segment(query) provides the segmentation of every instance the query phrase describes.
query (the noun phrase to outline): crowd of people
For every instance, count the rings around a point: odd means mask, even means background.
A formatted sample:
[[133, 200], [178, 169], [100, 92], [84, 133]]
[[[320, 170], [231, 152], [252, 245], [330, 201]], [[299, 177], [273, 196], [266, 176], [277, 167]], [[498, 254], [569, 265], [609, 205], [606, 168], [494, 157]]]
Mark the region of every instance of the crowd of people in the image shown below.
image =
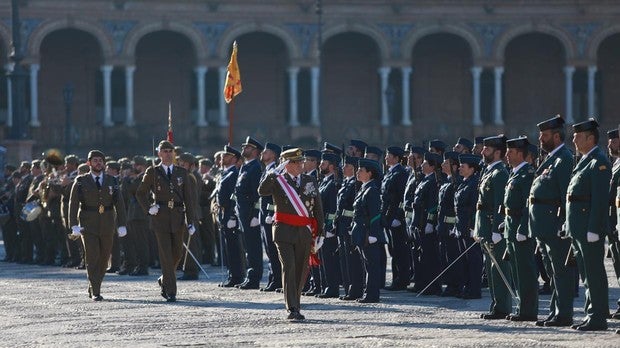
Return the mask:
[[[193, 155], [165, 140], [157, 144], [157, 158], [136, 157], [113, 160], [99, 151], [91, 151], [84, 162], [74, 155], [63, 157], [53, 152], [15, 168], [7, 164], [0, 212], [6, 255], [5, 261], [86, 268], [89, 281], [88, 297], [100, 302], [101, 281], [105, 272], [136, 276], [149, 275], [149, 269], [161, 268], [160, 290], [166, 301], [176, 301], [177, 280], [198, 280], [202, 264], [225, 265], [228, 277], [218, 286], [252, 290], [283, 292], [289, 320], [304, 320], [299, 308], [301, 295], [369, 303], [380, 302], [380, 291], [409, 291], [421, 295], [481, 299], [481, 287], [489, 286], [491, 300], [490, 311], [479, 316], [485, 320], [530, 321], [541, 327], [570, 327], [582, 331], [606, 330], [608, 318], [620, 319], [620, 307], [610, 315], [607, 276], [604, 266], [606, 252], [611, 255], [616, 276], [620, 278], [620, 242], [618, 238], [618, 214], [620, 203], [620, 142], [618, 129], [607, 131], [607, 149], [598, 146], [600, 133], [597, 120], [591, 119], [572, 125], [574, 152], [565, 145], [568, 126], [559, 115], [538, 123], [539, 139], [523, 137], [508, 139], [503, 135], [458, 139], [453, 146], [437, 139], [418, 147], [410, 143], [379, 148], [356, 138], [340, 147], [326, 141], [320, 150], [262, 143], [249, 135], [239, 150], [228, 144], [211, 159]], [[580, 279], [585, 288], [585, 320], [574, 324], [573, 302], [578, 293]], [[538, 319], [539, 293], [551, 293], [549, 316]], [[386, 281], [387, 260], [391, 260], [391, 281]], [[268, 260], [268, 270], [263, 269], [264, 254]]]

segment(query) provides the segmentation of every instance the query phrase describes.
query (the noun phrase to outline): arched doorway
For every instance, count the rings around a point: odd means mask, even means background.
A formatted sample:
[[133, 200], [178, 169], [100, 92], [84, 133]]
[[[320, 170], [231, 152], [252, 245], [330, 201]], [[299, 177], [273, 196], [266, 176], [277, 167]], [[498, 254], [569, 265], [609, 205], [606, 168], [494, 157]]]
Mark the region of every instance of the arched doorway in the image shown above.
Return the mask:
[[505, 68], [503, 81], [504, 101], [504, 121], [508, 136], [525, 135], [536, 136], [536, 123], [557, 114], [565, 115], [565, 80], [563, 69], [566, 64], [564, 48], [559, 40], [551, 35], [539, 33], [528, 33], [517, 37], [508, 43], [505, 52]]
[[424, 141], [439, 138], [448, 143], [454, 143], [459, 136], [472, 137], [473, 131], [471, 118], [472, 106], [472, 79], [470, 70], [472, 66], [472, 56], [471, 49], [467, 41], [457, 35], [446, 33], [436, 33], [424, 37], [417, 42], [413, 49], [412, 56], [412, 82], [411, 93], [414, 142], [418, 144]]
[[600, 111], [598, 117], [601, 124], [601, 130], [605, 130], [616, 128], [620, 120], [618, 116], [618, 111], [620, 108], [620, 100], [618, 97], [620, 94], [620, 59], [620, 32], [606, 38], [602, 42], [599, 47], [597, 56], [598, 78], [600, 84], [598, 105]]

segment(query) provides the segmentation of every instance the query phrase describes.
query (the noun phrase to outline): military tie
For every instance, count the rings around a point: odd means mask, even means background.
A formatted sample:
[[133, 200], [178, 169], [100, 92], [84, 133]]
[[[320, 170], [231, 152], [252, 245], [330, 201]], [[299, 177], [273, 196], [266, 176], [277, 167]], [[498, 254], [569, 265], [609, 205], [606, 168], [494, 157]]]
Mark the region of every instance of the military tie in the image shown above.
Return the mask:
[[98, 176], [95, 177], [95, 182], [98, 189], [101, 189], [101, 184], [99, 180], [100, 180], [100, 177]]
[[171, 179], [171, 169], [169, 166], [167, 169], [167, 177], [170, 182]]

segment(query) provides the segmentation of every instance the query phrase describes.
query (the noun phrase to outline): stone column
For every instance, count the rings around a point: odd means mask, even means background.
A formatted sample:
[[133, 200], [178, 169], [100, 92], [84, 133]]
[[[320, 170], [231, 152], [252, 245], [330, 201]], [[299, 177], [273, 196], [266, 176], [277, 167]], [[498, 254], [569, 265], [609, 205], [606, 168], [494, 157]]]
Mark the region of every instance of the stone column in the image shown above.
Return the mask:
[[573, 75], [575, 71], [575, 66], [564, 66], [565, 80], [565, 111], [566, 123], [570, 124], [574, 124], [573, 111]]
[[298, 79], [299, 67], [291, 67], [288, 69], [289, 81], [289, 85], [290, 107], [290, 115], [289, 126], [294, 127], [299, 126], [298, 113], [298, 101], [297, 97], [298, 91]]
[[386, 92], [388, 87], [388, 82], [389, 76], [391, 69], [390, 67], [382, 67], [378, 69], [381, 79], [381, 90], [380, 88], [381, 96], [381, 126], [389, 126], [390, 122], [388, 110], [388, 104]]
[[594, 117], [595, 113], [595, 75], [597, 71], [597, 66], [589, 66], [588, 69], [588, 117]]
[[30, 106], [30, 126], [35, 127], [39, 127], [40, 123], [38, 113], [38, 72], [40, 67], [39, 64], [31, 64], [30, 67], [30, 89], [31, 93]]
[[206, 117], [206, 112], [205, 89], [205, 76], [207, 72], [207, 67], [203, 66], [199, 66], [194, 69], [196, 75], [197, 87], [197, 98], [198, 116], [196, 125], [199, 127], [206, 127], [208, 124]]
[[[11, 127], [12, 127], [13, 120], [12, 99], [12, 85], [11, 78], [6, 78], [7, 84], [7, 115], [6, 126], [10, 128]], [[9, 74], [13, 69], [14, 64], [13, 63], [9, 63], [4, 66], [5, 68], [6, 74]]]
[[311, 70], [311, 125], [316, 126], [320, 126], [319, 107], [319, 98], [320, 98], [319, 94], [320, 72], [320, 67], [312, 67]]
[[227, 75], [227, 67], [225, 66], [219, 68], [219, 89], [220, 93], [219, 102], [219, 120], [218, 124], [220, 127], [224, 127], [228, 126], [228, 121], [226, 113], [226, 105], [223, 93], [224, 88]]
[[494, 69], [495, 85], [495, 103], [494, 124], [500, 126], [504, 124], [502, 117], [502, 76], [504, 71], [504, 67], [497, 67]]
[[472, 122], [473, 126], [482, 126], [483, 124], [481, 117], [480, 100], [480, 79], [483, 68], [479, 66], [475, 66], [471, 68], [471, 72], [473, 77], [473, 113]]
[[401, 67], [402, 77], [402, 117], [401, 124], [404, 126], [410, 126], [412, 125], [410, 109], [410, 76], [412, 72], [412, 67]]
[[110, 127], [114, 125], [112, 118], [111, 95], [111, 77], [113, 66], [109, 65], [104, 65], [100, 68], [103, 74], [103, 82], [104, 104], [104, 114], [103, 123], [104, 127]]
[[126, 98], [126, 126], [131, 127], [135, 125], [134, 112], [134, 98], [133, 75], [135, 70], [135, 66], [125, 66], [125, 76]]

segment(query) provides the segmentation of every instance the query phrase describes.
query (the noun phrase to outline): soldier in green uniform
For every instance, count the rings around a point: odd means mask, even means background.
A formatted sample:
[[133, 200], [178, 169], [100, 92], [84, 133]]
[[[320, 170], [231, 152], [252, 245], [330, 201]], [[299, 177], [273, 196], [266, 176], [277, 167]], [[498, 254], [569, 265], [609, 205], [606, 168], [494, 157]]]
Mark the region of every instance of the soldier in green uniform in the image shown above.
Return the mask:
[[536, 245], [536, 240], [528, 237], [528, 213], [527, 202], [535, 170], [525, 159], [528, 152], [529, 143], [526, 136], [512, 139], [506, 141], [507, 151], [506, 156], [508, 163], [512, 168], [506, 187], [504, 199], [505, 224], [504, 235], [507, 245], [513, 277], [519, 299], [519, 303], [516, 314], [509, 315], [506, 319], [513, 321], [536, 321], [538, 310], [538, 294], [537, 269], [534, 256]]
[[[607, 132], [608, 138], [608, 153], [612, 161], [612, 178], [610, 182], [609, 197], [609, 229], [610, 233], [607, 237], [615, 274], [620, 284], [620, 243], [617, 224], [619, 220], [617, 218], [618, 210], [617, 205], [620, 201], [617, 201], [618, 188], [620, 187], [620, 146], [619, 129], [615, 129]], [[612, 319], [620, 319], [620, 298], [617, 302], [619, 307], [611, 316]]]
[[564, 144], [565, 137], [564, 120], [559, 115], [539, 123], [538, 122], [540, 146], [547, 154], [536, 171], [529, 197], [529, 237], [536, 238], [541, 248], [544, 248], [551, 263], [551, 268], [548, 268], [553, 286], [549, 317], [536, 322], [536, 326], [572, 326], [574, 291], [574, 269], [566, 267], [565, 262], [570, 246], [570, 240], [561, 238], [561, 231], [564, 220], [564, 205], [567, 188], [573, 164], [573, 155]]
[[287, 320], [304, 320], [305, 318], [300, 312], [300, 303], [301, 291], [306, 279], [311, 251], [315, 254], [321, 246], [324, 233], [324, 217], [321, 199], [316, 178], [302, 173], [303, 169], [303, 151], [298, 148], [293, 148], [281, 153], [283, 172], [275, 170], [267, 175], [259, 184], [258, 193], [262, 196], [272, 195], [276, 208], [272, 230], [273, 240], [277, 247], [282, 269], [283, 290], [287, 309], [289, 313]]
[[95, 301], [100, 301], [104, 299], [100, 294], [101, 283], [105, 274], [112, 248], [114, 233], [118, 224], [118, 237], [124, 237], [127, 233], [125, 225], [125, 208], [124, 203], [117, 180], [113, 177], [104, 173], [105, 157], [103, 153], [97, 150], [89, 151], [88, 157], [90, 172], [77, 177], [72, 186], [69, 207], [69, 224], [72, 230], [72, 237], [76, 239], [81, 237], [85, 254], [87, 275], [89, 283], [88, 294]]
[[506, 137], [502, 135], [489, 137], [484, 139], [482, 153], [486, 169], [480, 181], [478, 200], [476, 210], [476, 219], [474, 231], [475, 238], [480, 240], [486, 253], [485, 262], [485, 267], [488, 278], [490, 292], [492, 299], [489, 312], [481, 315], [482, 319], [504, 319], [511, 313], [512, 305], [511, 295], [499, 272], [501, 271], [510, 283], [510, 265], [501, 259], [506, 249], [506, 241], [499, 232], [499, 226], [504, 219], [504, 213], [502, 207], [506, 185], [508, 178], [508, 173], [504, 164], [501, 159], [506, 155]]
[[[161, 141], [158, 145], [158, 155], [161, 160], [159, 165], [147, 169], [136, 192], [136, 197], [143, 210], [151, 216], [151, 222], [157, 241], [162, 274], [158, 281], [161, 291], [161, 295], [169, 302], [175, 302], [177, 289], [175, 272], [183, 255], [183, 235], [186, 229], [190, 235], [195, 232], [194, 221], [194, 201], [189, 182], [188, 170], [173, 164], [174, 154], [174, 147], [169, 141]], [[154, 197], [151, 201], [151, 192]]]
[[568, 235], [572, 237], [579, 267], [586, 287], [586, 319], [580, 324], [572, 326], [577, 330], [584, 331], [606, 330], [609, 313], [608, 296], [608, 283], [604, 265], [604, 242], [608, 229], [608, 201], [609, 189], [608, 184], [611, 179], [611, 165], [604, 152], [597, 145], [599, 140], [598, 123], [592, 118], [586, 121], [573, 125], [574, 132], [573, 141], [577, 150], [582, 156], [574, 170], [567, 190], [566, 215], [566, 226]]

